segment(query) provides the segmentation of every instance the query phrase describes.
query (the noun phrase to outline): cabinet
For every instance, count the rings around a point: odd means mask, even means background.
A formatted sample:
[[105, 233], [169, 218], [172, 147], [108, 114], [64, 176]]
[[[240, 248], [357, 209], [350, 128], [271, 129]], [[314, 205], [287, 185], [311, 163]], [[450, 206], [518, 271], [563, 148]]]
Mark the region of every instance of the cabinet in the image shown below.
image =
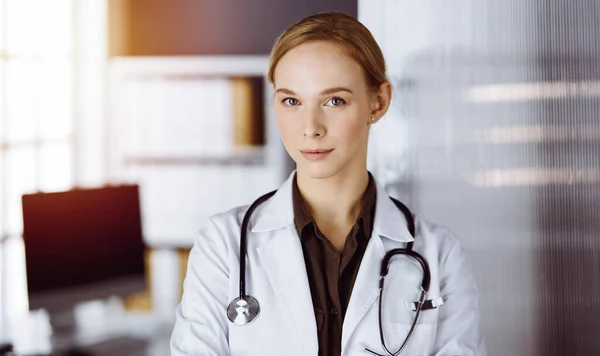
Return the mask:
[[107, 136], [108, 178], [110, 183], [135, 182], [140, 183], [144, 234], [148, 245], [184, 247], [190, 246], [201, 223], [209, 216], [236, 206], [250, 203], [260, 195], [278, 187], [291, 171], [291, 165], [280, 138], [275, 122], [272, 101], [273, 91], [266, 78], [269, 56], [182, 56], [178, 57], [116, 57], [109, 61], [109, 111]]

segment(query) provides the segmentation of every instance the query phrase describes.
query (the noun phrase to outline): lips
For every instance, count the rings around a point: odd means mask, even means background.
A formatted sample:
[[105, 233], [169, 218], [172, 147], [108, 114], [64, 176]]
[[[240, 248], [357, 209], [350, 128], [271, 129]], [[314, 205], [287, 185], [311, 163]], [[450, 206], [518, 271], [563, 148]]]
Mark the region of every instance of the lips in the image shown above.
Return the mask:
[[327, 157], [333, 150], [334, 149], [317, 149], [315, 150], [302, 150], [300, 151], [306, 159], [313, 161], [316, 161], [321, 160]]
[[301, 150], [302, 153], [314, 154], [323, 153], [327, 153], [332, 151], [334, 149], [318, 149], [314, 150]]

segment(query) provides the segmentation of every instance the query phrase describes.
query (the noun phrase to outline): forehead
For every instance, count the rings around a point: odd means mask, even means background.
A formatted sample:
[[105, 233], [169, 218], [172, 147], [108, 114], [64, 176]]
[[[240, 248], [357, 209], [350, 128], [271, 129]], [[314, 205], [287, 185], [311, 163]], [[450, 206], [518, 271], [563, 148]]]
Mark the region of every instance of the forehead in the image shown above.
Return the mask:
[[285, 88], [297, 92], [304, 92], [308, 93], [320, 91], [327, 88], [343, 86], [357, 88], [366, 84], [361, 66], [344, 51], [336, 45], [325, 42], [309, 42], [296, 47], [282, 57], [276, 67], [274, 74], [276, 88]]

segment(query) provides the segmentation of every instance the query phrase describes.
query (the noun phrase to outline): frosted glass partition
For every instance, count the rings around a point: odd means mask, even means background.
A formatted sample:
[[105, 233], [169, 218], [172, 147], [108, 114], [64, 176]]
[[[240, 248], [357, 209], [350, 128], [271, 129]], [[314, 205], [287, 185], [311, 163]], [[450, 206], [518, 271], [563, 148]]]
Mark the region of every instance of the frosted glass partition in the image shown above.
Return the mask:
[[445, 224], [461, 236], [474, 266], [481, 293], [482, 322], [490, 355], [600, 355], [600, 317], [600, 142], [600, 2], [594, 0], [572, 1], [502, 0], [424, 0], [382, 1], [360, 0], [359, 17], [371, 30], [383, 47], [395, 89], [393, 106], [386, 118], [374, 128], [369, 164], [373, 172], [384, 181], [390, 193], [405, 200], [411, 208], [427, 219]]

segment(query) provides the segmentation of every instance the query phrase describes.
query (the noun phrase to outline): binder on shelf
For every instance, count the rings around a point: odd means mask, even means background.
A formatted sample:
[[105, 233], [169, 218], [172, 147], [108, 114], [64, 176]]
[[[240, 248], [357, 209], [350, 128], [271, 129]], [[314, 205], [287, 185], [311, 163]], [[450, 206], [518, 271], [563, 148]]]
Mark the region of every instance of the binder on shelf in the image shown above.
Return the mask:
[[262, 83], [261, 78], [249, 77], [231, 77], [230, 80], [232, 95], [232, 114], [233, 142], [235, 146], [260, 146], [265, 144], [265, 134], [263, 114], [263, 102]]

